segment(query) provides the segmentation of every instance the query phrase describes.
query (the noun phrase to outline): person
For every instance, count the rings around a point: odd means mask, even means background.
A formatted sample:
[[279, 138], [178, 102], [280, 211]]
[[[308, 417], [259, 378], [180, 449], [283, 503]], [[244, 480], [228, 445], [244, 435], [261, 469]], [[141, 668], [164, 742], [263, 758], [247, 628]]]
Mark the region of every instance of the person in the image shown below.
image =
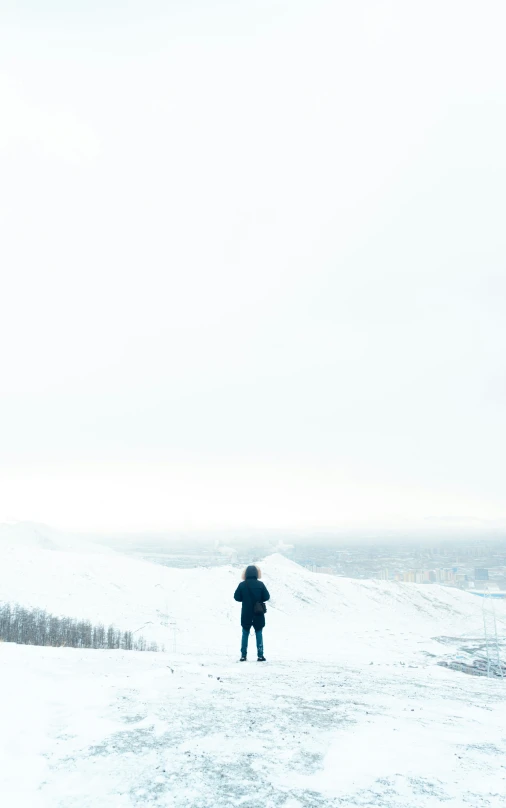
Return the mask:
[[255, 565], [249, 565], [242, 574], [242, 581], [238, 586], [234, 595], [235, 600], [242, 603], [241, 617], [242, 633], [241, 656], [240, 661], [246, 661], [248, 644], [251, 626], [253, 626], [256, 635], [257, 653], [259, 662], [265, 661], [263, 645], [263, 629], [265, 625], [265, 616], [263, 611], [257, 613], [254, 608], [256, 603], [264, 603], [270, 599], [270, 594], [261, 579], [261, 569]]

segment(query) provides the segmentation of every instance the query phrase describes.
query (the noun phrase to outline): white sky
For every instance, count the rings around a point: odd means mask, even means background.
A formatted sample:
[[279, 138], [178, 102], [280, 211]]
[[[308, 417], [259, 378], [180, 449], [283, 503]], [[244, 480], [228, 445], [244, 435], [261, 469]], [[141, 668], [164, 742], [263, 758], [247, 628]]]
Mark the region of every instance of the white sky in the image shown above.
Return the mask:
[[425, 520], [506, 522], [506, 224], [506, 8], [503, 2], [322, 2], [318, 0], [135, 2], [1, 0], [0, 11], [0, 519], [32, 519], [63, 527], [110, 530], [216, 526], [289, 527], [426, 524]]

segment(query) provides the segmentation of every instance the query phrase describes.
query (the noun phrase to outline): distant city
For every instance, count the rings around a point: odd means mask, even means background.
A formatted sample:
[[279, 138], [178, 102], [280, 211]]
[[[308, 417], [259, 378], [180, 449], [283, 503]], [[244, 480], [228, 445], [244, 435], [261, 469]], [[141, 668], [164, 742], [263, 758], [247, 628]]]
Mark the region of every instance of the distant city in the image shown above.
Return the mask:
[[355, 540], [348, 542], [341, 537], [333, 542], [331, 538], [321, 541], [285, 535], [281, 541], [259, 537], [208, 541], [155, 538], [149, 541], [131, 541], [130, 546], [121, 548], [142, 558], [169, 566], [181, 567], [212, 566], [227, 564], [243, 565], [275, 552], [279, 552], [313, 572], [351, 578], [406, 582], [427, 585], [437, 584], [468, 590], [476, 594], [487, 594], [506, 598], [506, 536], [482, 539], [460, 537], [437, 540], [415, 541], [411, 538], [380, 541]]
[[315, 572], [365, 579], [375, 579], [423, 584], [437, 584], [470, 590], [477, 594], [482, 593], [506, 595], [506, 540], [496, 540], [467, 543], [447, 541], [436, 546], [415, 545], [409, 543], [361, 546], [353, 545], [335, 550], [329, 548], [301, 547], [294, 549], [291, 557]]

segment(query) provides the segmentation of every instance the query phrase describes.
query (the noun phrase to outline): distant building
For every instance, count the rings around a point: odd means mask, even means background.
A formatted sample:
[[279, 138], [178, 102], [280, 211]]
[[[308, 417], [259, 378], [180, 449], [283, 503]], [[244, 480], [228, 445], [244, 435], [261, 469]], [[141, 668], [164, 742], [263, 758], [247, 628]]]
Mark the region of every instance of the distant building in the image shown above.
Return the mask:
[[[468, 575], [456, 572], [452, 569], [444, 569], [422, 570], [418, 569], [416, 570], [409, 570], [395, 574], [394, 579], [398, 581], [421, 584], [431, 584], [436, 583], [453, 586], [459, 586], [465, 588], [468, 586]], [[383, 578], [383, 573], [380, 573], [380, 578]]]
[[474, 579], [477, 581], [484, 581], [489, 580], [489, 573], [488, 569], [480, 568], [475, 568], [474, 573]]
[[448, 584], [455, 584], [455, 573], [450, 569], [446, 568], [444, 569], [439, 569], [435, 570], [435, 577], [437, 583]]

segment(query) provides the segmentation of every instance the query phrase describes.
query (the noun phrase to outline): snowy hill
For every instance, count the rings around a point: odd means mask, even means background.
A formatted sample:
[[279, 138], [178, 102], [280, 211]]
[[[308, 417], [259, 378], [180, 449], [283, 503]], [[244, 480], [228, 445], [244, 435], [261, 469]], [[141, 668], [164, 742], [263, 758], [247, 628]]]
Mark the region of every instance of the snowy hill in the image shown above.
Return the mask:
[[[482, 601], [466, 593], [441, 587], [352, 580], [314, 574], [275, 553], [262, 563], [264, 581], [271, 592], [265, 634], [266, 664], [237, 664], [239, 639], [239, 606], [231, 599], [241, 571], [235, 568], [170, 569], [114, 553], [86, 552], [80, 543], [64, 542], [57, 550], [29, 534], [24, 542], [4, 533], [0, 546], [0, 600], [42, 607], [55, 613], [113, 623], [166, 643], [166, 654], [31, 647], [0, 643], [0, 670], [6, 699], [0, 724], [0, 795], [9, 808], [142, 808], [166, 806], [173, 808], [334, 808], [358, 805], [379, 808], [430, 808], [443, 802], [450, 808], [485, 804], [495, 808], [505, 807], [506, 708], [504, 682], [466, 675], [435, 664], [472, 637], [482, 638]], [[497, 603], [498, 625], [504, 634], [504, 603]]]
[[[169, 568], [92, 547], [92, 552], [84, 552], [80, 544], [65, 543], [63, 549], [48, 549], [33, 542], [19, 542], [17, 538], [0, 542], [0, 599], [32, 607], [40, 607], [57, 614], [116, 624], [119, 628], [136, 630], [142, 626], [145, 636], [189, 652], [210, 649], [209, 638], [213, 632], [213, 647], [219, 652], [236, 653], [240, 609], [232, 598], [241, 571], [232, 567], [188, 569]], [[266, 641], [279, 657], [320, 658], [377, 661], [388, 658], [394, 652], [405, 660], [422, 651], [439, 653], [431, 638], [443, 635], [458, 636], [481, 630], [481, 602], [466, 593], [444, 587], [345, 579], [310, 572], [276, 553], [262, 562], [264, 580], [271, 593]], [[504, 603], [499, 608], [506, 619]]]
[[88, 540], [82, 536], [69, 534], [68, 532], [60, 531], [46, 525], [30, 522], [17, 522], [13, 523], [0, 523], [0, 558], [8, 547], [54, 550], [60, 552], [101, 553], [112, 553], [112, 550], [93, 541]]

